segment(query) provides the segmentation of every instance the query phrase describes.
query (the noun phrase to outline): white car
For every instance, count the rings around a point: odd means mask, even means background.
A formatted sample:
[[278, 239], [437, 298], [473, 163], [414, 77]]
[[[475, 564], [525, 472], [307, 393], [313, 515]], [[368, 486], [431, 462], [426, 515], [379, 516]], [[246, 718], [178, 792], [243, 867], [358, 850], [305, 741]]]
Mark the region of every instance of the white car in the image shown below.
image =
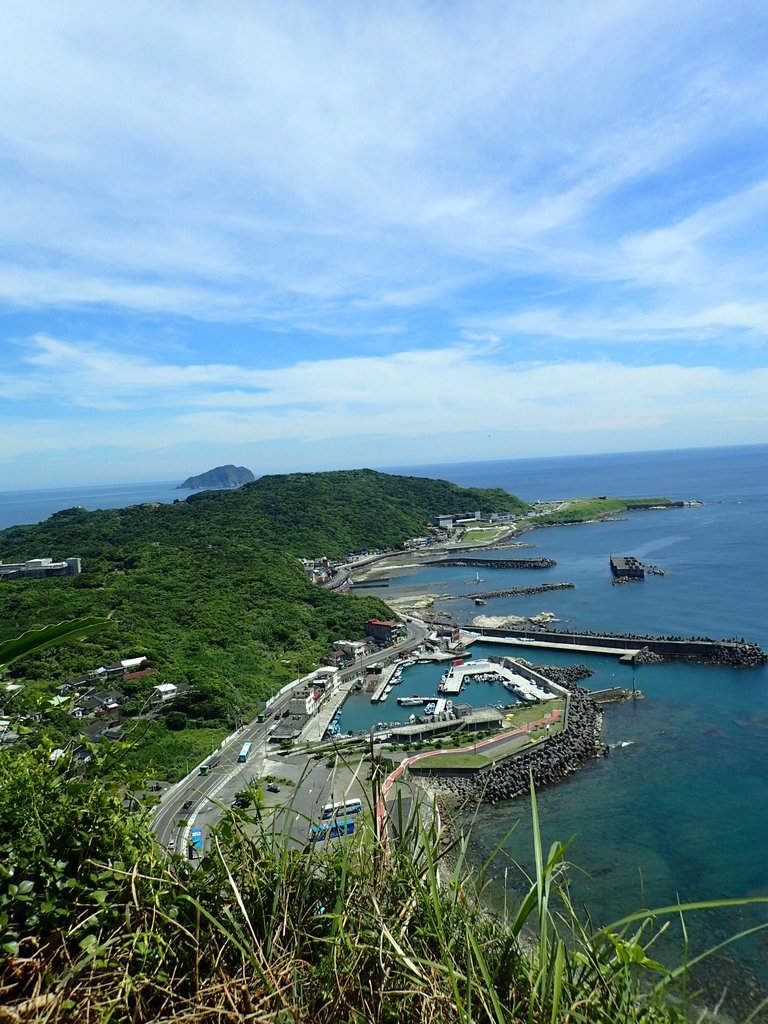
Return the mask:
[[175, 838], [171, 838], [168, 843], [168, 847], [169, 851], [173, 851], [175, 848], [176, 842]]

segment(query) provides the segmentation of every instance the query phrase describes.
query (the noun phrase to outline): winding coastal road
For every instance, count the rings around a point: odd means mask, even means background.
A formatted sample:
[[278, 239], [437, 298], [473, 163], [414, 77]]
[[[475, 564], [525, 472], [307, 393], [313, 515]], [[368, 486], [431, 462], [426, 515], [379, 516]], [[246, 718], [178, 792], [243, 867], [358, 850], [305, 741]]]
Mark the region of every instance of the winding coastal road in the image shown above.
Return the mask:
[[[264, 722], [252, 721], [230, 737], [207, 761], [212, 767], [208, 775], [200, 775], [197, 769], [165, 792], [153, 814], [152, 827], [159, 843], [174, 851], [187, 855], [192, 828], [201, 829], [204, 837], [231, 805], [235, 794], [247, 786], [252, 776], [258, 775], [265, 760], [269, 734], [275, 719], [288, 706], [292, 690], [281, 695], [268, 709], [269, 718]], [[367, 655], [339, 674], [346, 681], [359, 673], [362, 668], [412, 649], [420, 644], [430, 632], [430, 627], [419, 621], [412, 620], [406, 623], [407, 634], [397, 648], [390, 648]], [[297, 795], [299, 813], [309, 812], [320, 801], [323, 788], [315, 778], [318, 769], [312, 769], [312, 800]], [[238, 763], [239, 750], [245, 742], [252, 742], [252, 750], [248, 762]], [[300, 686], [304, 680], [298, 679], [293, 686]], [[327, 783], [328, 769], [322, 767]]]

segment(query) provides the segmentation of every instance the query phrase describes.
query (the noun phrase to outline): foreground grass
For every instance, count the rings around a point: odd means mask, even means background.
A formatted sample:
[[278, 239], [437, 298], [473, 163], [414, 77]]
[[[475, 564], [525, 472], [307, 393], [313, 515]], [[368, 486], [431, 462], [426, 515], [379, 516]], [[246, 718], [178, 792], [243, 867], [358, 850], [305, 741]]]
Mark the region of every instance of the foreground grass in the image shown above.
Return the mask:
[[534, 808], [535, 872], [518, 907], [490, 912], [484, 905], [485, 872], [468, 869], [466, 839], [448, 844], [430, 813], [414, 816], [383, 843], [362, 823], [356, 836], [297, 849], [273, 826], [246, 812], [231, 812], [210, 839], [205, 858], [193, 867], [181, 857], [168, 858], [153, 842], [145, 818], [123, 814], [118, 793], [61, 759], [54, 764], [29, 756], [21, 779], [0, 756], [1, 918], [6, 955], [0, 979], [3, 1021], [140, 1022], [163, 1021], [193, 1024], [212, 1022], [421, 1022], [425, 1024], [605, 1022], [679, 1022], [687, 1019], [686, 969], [669, 969], [654, 960], [652, 947], [663, 918], [685, 913], [685, 907], [635, 914], [606, 929], [593, 930], [569, 903], [564, 845], [543, 849]]

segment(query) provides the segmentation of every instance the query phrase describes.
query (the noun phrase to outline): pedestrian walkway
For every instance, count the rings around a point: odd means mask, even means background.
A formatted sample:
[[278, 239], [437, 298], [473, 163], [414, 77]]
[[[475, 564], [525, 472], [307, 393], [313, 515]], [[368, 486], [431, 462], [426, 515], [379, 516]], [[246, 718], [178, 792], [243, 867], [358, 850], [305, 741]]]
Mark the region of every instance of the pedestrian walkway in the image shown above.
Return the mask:
[[299, 742], [317, 743], [322, 740], [337, 710], [343, 703], [354, 686], [354, 679], [349, 679], [348, 681], [341, 683], [337, 691], [321, 709], [316, 715], [312, 717], [303, 730]]

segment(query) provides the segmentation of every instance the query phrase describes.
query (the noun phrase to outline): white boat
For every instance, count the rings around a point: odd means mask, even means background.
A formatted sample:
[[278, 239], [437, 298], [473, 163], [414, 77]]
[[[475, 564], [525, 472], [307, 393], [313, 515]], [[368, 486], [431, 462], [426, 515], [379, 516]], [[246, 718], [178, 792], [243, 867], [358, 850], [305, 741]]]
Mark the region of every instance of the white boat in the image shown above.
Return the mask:
[[435, 706], [435, 702], [430, 702], [424, 709], [426, 715], [430, 715], [434, 714], [436, 705]]

